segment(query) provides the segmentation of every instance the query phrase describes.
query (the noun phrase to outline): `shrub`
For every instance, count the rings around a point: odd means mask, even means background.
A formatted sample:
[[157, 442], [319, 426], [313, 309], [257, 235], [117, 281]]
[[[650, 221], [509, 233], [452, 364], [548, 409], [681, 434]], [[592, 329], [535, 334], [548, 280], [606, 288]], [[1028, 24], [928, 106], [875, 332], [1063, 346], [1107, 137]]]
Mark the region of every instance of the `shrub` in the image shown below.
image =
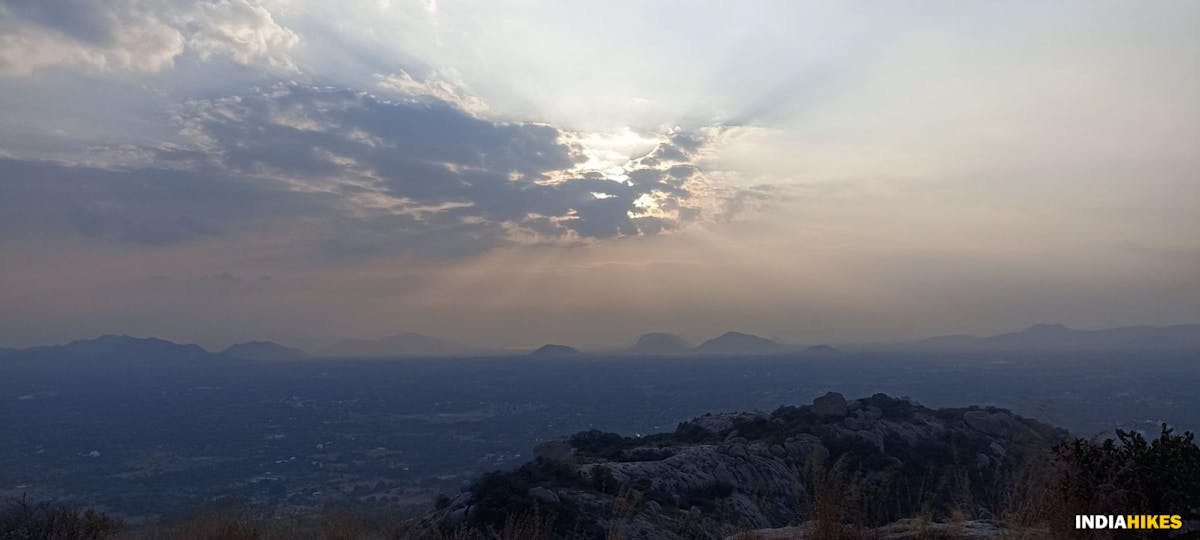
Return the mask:
[[570, 445], [584, 454], [602, 458], [614, 458], [625, 447], [626, 439], [619, 434], [594, 430], [576, 433], [569, 438]]
[[1080, 439], [1066, 441], [1054, 449], [1060, 467], [1057, 488], [1068, 503], [1087, 513], [1102, 514], [1179, 514], [1186, 520], [1196, 519], [1200, 510], [1200, 452], [1190, 431], [1178, 436], [1163, 423], [1159, 436], [1148, 442], [1140, 433], [1117, 430], [1117, 440], [1109, 439], [1102, 442]]
[[558, 518], [566, 518], [568, 513], [566, 508], [548, 508], [546, 504], [535, 499], [527, 493], [533, 487], [547, 485], [580, 485], [580, 479], [571, 467], [560, 463], [543, 459], [538, 459], [513, 471], [487, 473], [471, 485], [470, 490], [474, 496], [476, 506], [473, 519], [480, 524], [489, 527], [504, 527], [509, 516], [537, 514], [552, 521]]
[[120, 523], [102, 513], [91, 510], [80, 511], [63, 504], [49, 501], [30, 502], [26, 497], [7, 502], [0, 512], [0, 539], [9, 540], [28, 540], [50, 538], [64, 540], [98, 540], [112, 537], [120, 530]]

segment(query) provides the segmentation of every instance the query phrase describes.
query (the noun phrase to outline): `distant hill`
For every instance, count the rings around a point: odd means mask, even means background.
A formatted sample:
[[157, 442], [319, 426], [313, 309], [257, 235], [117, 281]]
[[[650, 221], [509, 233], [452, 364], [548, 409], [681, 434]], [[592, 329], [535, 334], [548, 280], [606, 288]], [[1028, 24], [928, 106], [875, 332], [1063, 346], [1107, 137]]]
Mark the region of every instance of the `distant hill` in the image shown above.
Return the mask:
[[208, 352], [199, 346], [192, 344], [180, 344], [156, 338], [139, 338], [126, 335], [107, 334], [91, 339], [78, 340], [62, 345], [41, 346], [23, 350], [22, 353], [47, 354], [66, 357], [92, 357], [99, 358], [117, 356], [135, 356], [140, 357], [161, 356], [165, 357], [196, 356], [207, 356]]
[[530, 353], [530, 356], [543, 357], [570, 356], [581, 355], [580, 351], [570, 346], [555, 344], [547, 344]]
[[321, 356], [340, 357], [386, 357], [409, 356], [452, 356], [478, 353], [479, 349], [451, 340], [433, 337], [416, 333], [404, 333], [377, 339], [346, 339], [318, 351]]
[[657, 355], [682, 354], [692, 352], [692, 346], [682, 338], [676, 335], [667, 333], [648, 333], [639, 337], [633, 346], [626, 351], [635, 354]]
[[1037, 324], [1020, 331], [985, 337], [962, 335], [939, 336], [910, 344], [908, 348], [923, 350], [1000, 351], [1031, 350], [1062, 351], [1081, 350], [1177, 350], [1200, 349], [1200, 325], [1142, 326], [1132, 326], [1093, 330], [1079, 330], [1060, 324]]
[[302, 350], [285, 346], [271, 341], [251, 341], [234, 344], [224, 350], [219, 354], [235, 358], [259, 360], [274, 360], [303, 358], [307, 356], [306, 352]]
[[782, 352], [786, 349], [782, 344], [759, 336], [731, 331], [706, 341], [695, 350], [702, 353], [725, 354], [766, 354]]

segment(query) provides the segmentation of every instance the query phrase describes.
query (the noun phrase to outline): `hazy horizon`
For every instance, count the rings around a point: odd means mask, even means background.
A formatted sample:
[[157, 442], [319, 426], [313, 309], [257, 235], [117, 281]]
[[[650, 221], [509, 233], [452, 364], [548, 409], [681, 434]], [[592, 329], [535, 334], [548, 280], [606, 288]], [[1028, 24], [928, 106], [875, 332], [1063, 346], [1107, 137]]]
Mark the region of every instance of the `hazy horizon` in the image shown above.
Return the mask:
[[1200, 2], [853, 3], [762, 2], [717, 4], [610, 2], [573, 10], [560, 3], [232, 0], [223, 2], [0, 0], [0, 347], [57, 343], [108, 333], [152, 336], [214, 348], [264, 338], [305, 347], [316, 341], [412, 332], [507, 348], [559, 342], [586, 349], [618, 346], [645, 332], [674, 332], [697, 342], [733, 329], [801, 344], [900, 341], [949, 334], [997, 334], [1048, 321], [1080, 328], [1200, 322], [1200, 37]]
[[[787, 347], [778, 353], [793, 353], [809, 347], [828, 346], [849, 347], [855, 351], [893, 351], [896, 346], [901, 350], [937, 339], [966, 337], [983, 339], [1037, 332], [1049, 327], [1060, 327], [1072, 332], [1107, 332], [1120, 329], [1147, 328], [1157, 330], [1173, 329], [1190, 330], [1200, 326], [1194, 323], [1154, 325], [1127, 325], [1118, 327], [1082, 328], [1060, 323], [1039, 322], [1034, 324], [992, 333], [942, 333], [895, 340], [865, 339], [854, 341], [834, 341], [817, 339], [800, 342], [778, 336], [762, 335], [746, 329], [733, 329], [707, 336], [695, 336], [653, 331], [644, 332], [625, 340], [584, 347], [560, 340], [537, 343], [502, 344], [449, 338], [444, 336], [409, 332], [400, 332], [376, 336], [348, 336], [300, 338], [294, 341], [284, 341], [261, 337], [234, 342], [199, 343], [186, 340], [173, 340], [160, 336], [121, 332], [113, 332], [92, 336], [79, 336], [61, 342], [21, 344], [13, 348], [56, 346], [113, 336], [141, 339], [161, 339], [182, 345], [197, 345], [211, 353], [220, 352], [233, 346], [251, 343], [270, 343], [298, 349], [307, 354], [318, 356], [338, 356], [344, 353], [330, 352], [333, 347], [353, 342], [379, 343], [394, 338], [433, 338], [462, 348], [424, 354], [415, 350], [404, 351], [397, 349], [391, 354], [372, 353], [366, 356], [381, 357], [418, 357], [424, 355], [458, 356], [524, 354], [545, 345], [563, 345], [579, 349], [584, 353], [608, 354], [628, 352], [642, 337], [665, 334], [683, 339], [685, 345], [696, 348], [708, 341], [730, 334], [746, 334], [770, 340]], [[1173, 346], [1168, 342], [1158, 344], [1159, 347], [1166, 345], [1170, 351]], [[1060, 343], [1047, 350], [1056, 350], [1064, 345]], [[1178, 344], [1183, 351], [1190, 345]]]

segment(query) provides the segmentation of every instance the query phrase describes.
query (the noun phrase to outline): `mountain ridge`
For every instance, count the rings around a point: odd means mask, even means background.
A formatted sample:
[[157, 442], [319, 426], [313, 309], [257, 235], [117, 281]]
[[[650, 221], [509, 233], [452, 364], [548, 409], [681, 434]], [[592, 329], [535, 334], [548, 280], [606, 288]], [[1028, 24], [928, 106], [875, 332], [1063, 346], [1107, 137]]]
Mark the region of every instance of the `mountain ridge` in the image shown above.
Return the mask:
[[212, 354], [197, 344], [182, 344], [154, 337], [142, 338], [121, 334], [103, 334], [95, 338], [79, 339], [63, 344], [39, 346], [12, 351], [39, 354], [60, 354], [72, 356], [96, 356], [100, 357], [133, 352], [149, 353], [151, 352], [163, 354], [167, 353], [199, 356]]

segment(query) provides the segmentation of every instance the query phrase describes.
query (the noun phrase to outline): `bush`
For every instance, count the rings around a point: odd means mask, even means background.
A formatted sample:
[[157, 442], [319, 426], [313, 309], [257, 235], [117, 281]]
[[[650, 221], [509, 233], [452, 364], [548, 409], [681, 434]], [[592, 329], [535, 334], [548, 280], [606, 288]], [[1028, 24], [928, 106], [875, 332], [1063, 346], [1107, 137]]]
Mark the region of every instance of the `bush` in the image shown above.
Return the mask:
[[49, 501], [33, 502], [23, 497], [6, 503], [0, 513], [0, 539], [9, 540], [57, 539], [62, 540], [98, 540], [112, 537], [120, 530], [120, 523], [104, 514], [89, 509], [81, 512], [64, 504]]
[[1102, 442], [1080, 439], [1067, 441], [1054, 448], [1060, 468], [1057, 489], [1069, 504], [1088, 514], [1179, 514], [1186, 520], [1195, 520], [1200, 512], [1200, 452], [1190, 431], [1178, 436], [1163, 423], [1159, 436], [1148, 442], [1140, 433], [1117, 430], [1117, 440], [1109, 439]]
[[589, 455], [602, 458], [614, 458], [626, 445], [626, 439], [619, 434], [594, 430], [590, 430], [573, 434], [569, 439], [569, 444], [580, 452]]
[[569, 517], [569, 508], [551, 508], [529, 495], [529, 490], [534, 487], [548, 485], [579, 485], [581, 480], [572, 468], [560, 463], [542, 459], [538, 459], [513, 471], [507, 472], [496, 471], [486, 474], [471, 485], [470, 490], [474, 496], [475, 506], [473, 521], [488, 527], [503, 528], [509, 516], [537, 514], [552, 520]]

